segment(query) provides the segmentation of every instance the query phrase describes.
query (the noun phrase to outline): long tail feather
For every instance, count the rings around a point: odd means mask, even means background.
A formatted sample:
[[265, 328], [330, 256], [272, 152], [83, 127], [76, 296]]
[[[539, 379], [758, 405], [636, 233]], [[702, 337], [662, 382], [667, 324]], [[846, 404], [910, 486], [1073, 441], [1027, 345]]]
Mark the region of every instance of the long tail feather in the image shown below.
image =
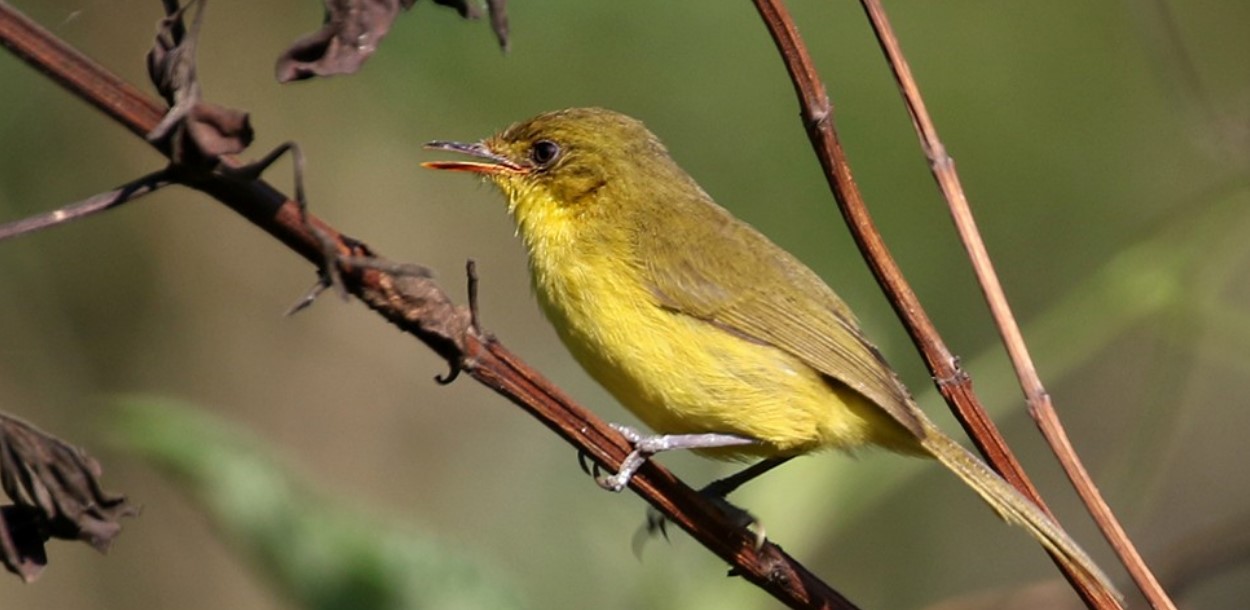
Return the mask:
[[933, 456], [972, 488], [1006, 521], [1024, 528], [1027, 532], [1066, 564], [1075, 567], [1079, 577], [1099, 585], [1122, 600], [1121, 595], [1098, 566], [1062, 528], [1031, 501], [1020, 493], [974, 455], [930, 424], [922, 444]]

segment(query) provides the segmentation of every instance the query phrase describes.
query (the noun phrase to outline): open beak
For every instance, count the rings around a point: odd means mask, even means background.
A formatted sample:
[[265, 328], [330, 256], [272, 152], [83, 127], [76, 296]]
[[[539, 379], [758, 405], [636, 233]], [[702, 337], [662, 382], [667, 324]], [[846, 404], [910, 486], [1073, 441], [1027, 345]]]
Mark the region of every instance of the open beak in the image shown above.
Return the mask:
[[490, 150], [482, 143], [464, 143], [448, 141], [433, 141], [425, 144], [424, 148], [432, 150], [444, 150], [456, 152], [475, 157], [484, 161], [439, 161], [422, 163], [423, 167], [434, 169], [475, 172], [485, 174], [524, 173], [528, 172], [528, 168], [518, 164]]

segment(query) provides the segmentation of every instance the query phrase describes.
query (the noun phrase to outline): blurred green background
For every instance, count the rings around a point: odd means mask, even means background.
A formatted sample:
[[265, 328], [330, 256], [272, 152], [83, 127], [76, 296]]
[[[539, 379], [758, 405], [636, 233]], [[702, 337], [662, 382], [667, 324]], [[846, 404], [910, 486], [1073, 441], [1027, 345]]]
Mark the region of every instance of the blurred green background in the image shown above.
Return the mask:
[[[533, 608], [772, 608], [778, 604], [748, 585], [724, 578], [724, 565], [683, 535], [630, 552], [645, 507], [635, 496], [604, 494], [577, 469], [574, 451], [522, 413], [468, 378], [444, 388], [433, 381], [445, 363], [359, 305], [326, 298], [293, 319], [281, 315], [315, 279], [307, 264], [222, 206], [186, 189], [172, 188], [100, 217], [0, 244], [0, 408], [85, 447], [104, 464], [106, 486], [145, 506], [104, 558], [79, 544], [51, 543], [49, 568], [35, 585], [0, 576], [1, 608], [297, 608], [241, 554], [248, 537], [230, 536], [202, 503], [119, 441], [115, 395], [140, 392], [193, 403], [261, 440], [305, 481], [338, 505], [425, 537], [480, 566]], [[904, 0], [888, 7], [946, 146], [956, 160], [995, 263], [1073, 441], [1142, 552], [1167, 578], [1210, 558], [1212, 529], [1244, 530], [1250, 511], [1244, 430], [1250, 429], [1250, 298], [1249, 81], [1250, 3], [1150, 3], [1001, 3]], [[792, 89], [765, 30], [748, 2], [513, 2], [511, 54], [500, 54], [485, 22], [461, 22], [452, 11], [423, 3], [400, 19], [376, 56], [355, 76], [277, 86], [272, 62], [286, 45], [321, 22], [320, 3], [213, 0], [201, 39], [199, 71], [207, 99], [249, 111], [258, 136], [249, 157], [295, 139], [308, 157], [306, 183], [314, 212], [387, 256], [435, 268], [450, 294], [463, 295], [463, 260], [478, 260], [483, 324], [521, 355], [610, 421], [634, 421], [575, 366], [532, 303], [521, 250], [497, 194], [465, 177], [420, 170], [422, 141], [478, 138], [541, 111], [580, 105], [607, 106], [642, 118], [713, 197], [805, 260], [837, 288], [940, 425], [954, 430], [921, 365], [846, 234], [801, 127]], [[1057, 578], [1047, 559], [1025, 535], [1003, 526], [951, 477], [930, 464], [868, 452], [800, 459], [734, 496], [766, 523], [770, 536], [865, 608], [923, 608], [945, 600]], [[1055, 510], [1117, 578], [1120, 574], [1035, 434], [881, 55], [855, 2], [792, 2], [795, 17], [825, 78], [858, 182], [902, 267]], [[15, 219], [86, 197], [162, 166], [155, 152], [5, 53], [0, 63], [0, 220]], [[14, 3], [59, 36], [147, 90], [143, 58], [159, 17], [157, 1], [49, 0]], [[1236, 562], [1187, 577], [1186, 600], [1196, 608], [1227, 608], [1250, 595], [1250, 568]], [[691, 457], [667, 455], [662, 461], [695, 485], [733, 468]], [[273, 168], [266, 178], [290, 193], [290, 161]]]

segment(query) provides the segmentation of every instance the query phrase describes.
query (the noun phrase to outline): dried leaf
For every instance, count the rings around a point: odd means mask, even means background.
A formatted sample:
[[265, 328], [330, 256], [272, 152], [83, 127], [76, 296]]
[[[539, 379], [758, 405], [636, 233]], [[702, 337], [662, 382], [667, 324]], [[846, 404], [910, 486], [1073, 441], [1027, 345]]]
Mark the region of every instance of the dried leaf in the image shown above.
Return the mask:
[[[297, 40], [279, 58], [276, 65], [276, 79], [282, 83], [322, 76], [355, 73], [374, 52], [401, 11], [411, 8], [416, 0], [325, 0], [325, 15], [322, 28]], [[502, 47], [507, 48], [507, 22], [504, 6], [507, 0], [487, 0], [492, 25]], [[481, 10], [469, 0], [434, 0], [436, 4], [453, 8], [465, 19], [477, 19]]]
[[475, 4], [465, 0], [434, 0], [435, 4], [452, 8], [456, 10], [462, 18], [469, 19], [476, 19], [480, 17], [480, 10]]
[[103, 491], [98, 481], [101, 472], [98, 463], [79, 449], [43, 432], [20, 420], [0, 414], [0, 487], [14, 504], [0, 508], [0, 559], [8, 569], [26, 580], [35, 578], [46, 562], [42, 543], [51, 538], [83, 541], [104, 553], [121, 529], [120, 518], [136, 515], [139, 511], [122, 496], [114, 496]]
[[14, 505], [0, 506], [0, 557], [7, 569], [17, 575], [25, 582], [31, 582], [38, 578], [47, 562], [46, 554], [43, 544], [48, 537], [42, 526], [37, 509], [28, 506]]
[[222, 155], [232, 155], [242, 152], [251, 142], [253, 135], [248, 114], [239, 110], [207, 102], [199, 102], [193, 106], [188, 115], [186, 123], [187, 135], [196, 145], [198, 152], [208, 158], [216, 159]]
[[490, 18], [490, 22], [499, 44], [505, 53], [510, 49], [509, 30], [509, 26], [506, 11], [507, 0], [486, 0], [487, 8]]
[[160, 21], [154, 45], [147, 57], [149, 75], [158, 91], [171, 106], [159, 125], [146, 136], [151, 142], [167, 142], [174, 162], [184, 165], [216, 166], [221, 155], [240, 153], [251, 143], [253, 136], [247, 113], [203, 101], [197, 74], [195, 54], [206, 0], [200, 0], [190, 29], [185, 28], [182, 22], [183, 15], [190, 4], [178, 8], [173, 2], [167, 3], [168, 15]]
[[169, 14], [158, 23], [157, 33], [153, 47], [147, 54], [146, 61], [150, 79], [159, 93], [171, 107], [177, 103], [175, 92], [183, 87], [184, 83], [195, 80], [193, 58], [186, 60], [184, 56], [193, 54], [194, 45], [186, 46], [182, 44], [187, 34], [181, 19], [186, 6]]
[[276, 68], [276, 78], [281, 83], [321, 76], [354, 73], [374, 53], [400, 11], [410, 8], [416, 0], [326, 0], [323, 28], [299, 39], [279, 57]]
[[[509, 29], [506, 11], [507, 0], [485, 0], [486, 5], [492, 29], [495, 34], [501, 48], [506, 52], [509, 48]], [[476, 19], [480, 17], [480, 9], [473, 3], [468, 0], [434, 0], [436, 4], [455, 8], [463, 19]]]

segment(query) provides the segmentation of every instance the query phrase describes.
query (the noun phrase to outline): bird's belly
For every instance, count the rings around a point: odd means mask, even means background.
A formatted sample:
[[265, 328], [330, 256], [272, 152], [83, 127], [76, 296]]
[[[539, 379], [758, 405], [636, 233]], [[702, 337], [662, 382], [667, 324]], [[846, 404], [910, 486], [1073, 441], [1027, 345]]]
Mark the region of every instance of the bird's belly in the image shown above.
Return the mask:
[[[734, 434], [758, 440], [758, 444], [701, 452], [716, 458], [793, 455], [827, 447], [848, 449], [875, 441], [873, 435], [884, 414], [860, 395], [824, 377], [794, 357], [774, 347], [744, 338], [710, 323], [657, 307], [645, 299], [565, 300], [558, 305], [550, 299], [539, 299], [562, 340], [587, 372], [655, 432], [667, 434], [708, 433]], [[602, 307], [605, 302], [616, 303], [615, 310]]]

